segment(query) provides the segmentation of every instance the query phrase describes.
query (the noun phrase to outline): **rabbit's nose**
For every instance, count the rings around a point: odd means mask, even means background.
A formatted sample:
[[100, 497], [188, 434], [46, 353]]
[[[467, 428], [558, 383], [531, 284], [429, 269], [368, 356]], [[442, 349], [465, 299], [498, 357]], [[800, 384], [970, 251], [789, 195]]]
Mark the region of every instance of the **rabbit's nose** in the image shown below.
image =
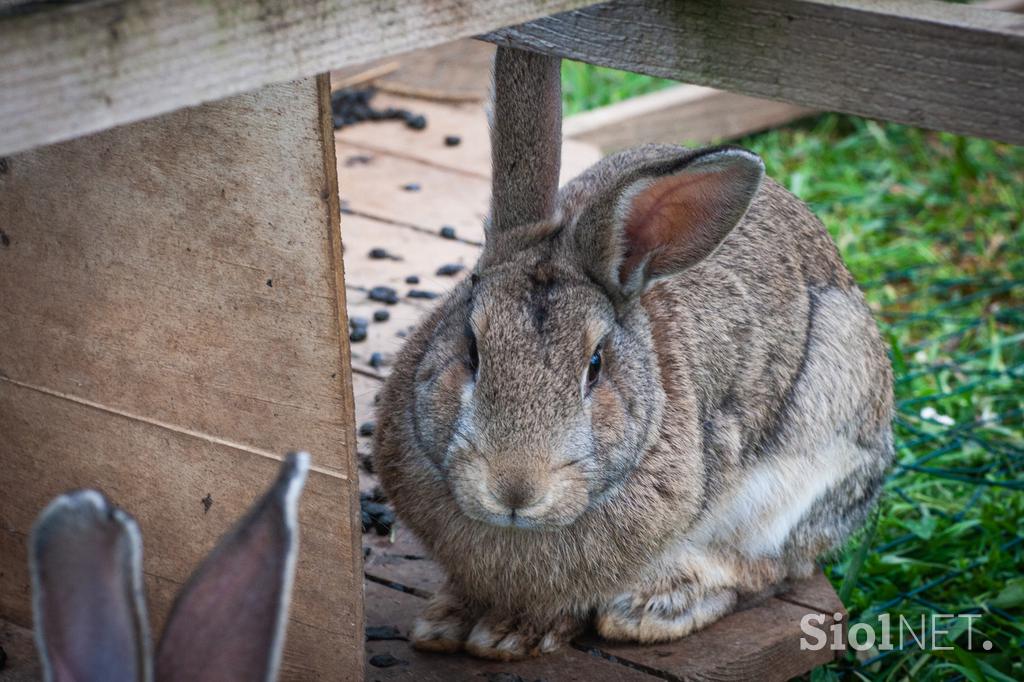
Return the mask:
[[503, 477], [494, 482], [490, 493], [513, 514], [517, 511], [529, 508], [542, 501], [547, 487], [535, 478], [518, 477]]

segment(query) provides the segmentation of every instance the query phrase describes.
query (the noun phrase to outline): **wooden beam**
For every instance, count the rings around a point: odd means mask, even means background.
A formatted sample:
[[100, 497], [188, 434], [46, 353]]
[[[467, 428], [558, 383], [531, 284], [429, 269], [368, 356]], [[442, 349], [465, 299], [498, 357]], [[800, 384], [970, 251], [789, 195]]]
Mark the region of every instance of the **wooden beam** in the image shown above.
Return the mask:
[[1024, 142], [1024, 22], [1020, 16], [971, 6], [916, 0], [618, 0], [503, 29], [485, 36], [489, 41], [582, 61], [823, 109], [874, 117], [924, 127], [987, 137], [1018, 144]]
[[571, 116], [564, 121], [563, 134], [567, 139], [596, 145], [605, 154], [640, 144], [653, 142], [701, 144], [738, 137], [788, 123], [798, 118], [813, 114], [815, 110], [777, 101], [755, 98], [696, 85], [679, 85]]
[[353, 64], [465, 37], [587, 4], [585, 0], [396, 0], [371, 3], [343, 0], [318, 2], [242, 0], [101, 0], [55, 5], [40, 2], [0, 9], [0, 156], [254, 89], [265, 84], [290, 80]]

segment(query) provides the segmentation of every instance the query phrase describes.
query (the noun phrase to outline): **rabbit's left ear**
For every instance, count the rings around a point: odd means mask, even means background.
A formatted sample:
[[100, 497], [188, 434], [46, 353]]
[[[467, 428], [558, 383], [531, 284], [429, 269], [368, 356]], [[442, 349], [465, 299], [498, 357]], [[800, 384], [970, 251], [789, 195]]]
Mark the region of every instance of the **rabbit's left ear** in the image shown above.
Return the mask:
[[59, 496], [41, 514], [33, 527], [30, 543], [30, 569], [33, 587], [34, 630], [46, 681], [77, 681], [132, 682], [151, 679], [149, 639], [141, 573], [141, 538], [135, 521], [96, 491], [82, 490]]
[[594, 274], [613, 291], [626, 298], [640, 293], [652, 281], [681, 272], [711, 255], [743, 217], [757, 192], [764, 174], [764, 164], [757, 155], [739, 148], [723, 147], [693, 152], [679, 148], [679, 155], [645, 163], [623, 177], [612, 195], [595, 202], [588, 222], [597, 224], [597, 234], [576, 233], [577, 245]]
[[277, 480], [270, 490], [220, 542], [194, 573], [176, 599], [159, 645], [156, 660], [157, 682], [210, 681], [221, 682], [275, 680], [284, 641], [288, 608], [298, 541], [297, 503], [309, 469], [309, 456], [304, 453], [288, 455]]

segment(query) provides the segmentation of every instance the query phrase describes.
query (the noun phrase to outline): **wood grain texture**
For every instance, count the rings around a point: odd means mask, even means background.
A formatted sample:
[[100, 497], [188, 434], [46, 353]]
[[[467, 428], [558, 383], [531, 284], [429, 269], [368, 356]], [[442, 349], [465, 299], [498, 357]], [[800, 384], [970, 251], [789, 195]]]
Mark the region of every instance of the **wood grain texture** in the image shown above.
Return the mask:
[[[846, 613], [827, 580], [820, 572], [810, 579], [793, 584], [784, 596], [767, 600], [751, 608], [737, 612], [676, 642], [645, 646], [615, 643], [591, 636], [578, 640], [575, 645], [597, 657], [623, 661], [669, 680], [787, 680], [833, 659], [837, 652], [832, 650], [804, 651], [800, 650], [801, 620], [806, 614], [821, 614], [824, 619], [821, 627], [828, 630], [835, 621], [834, 612]], [[443, 585], [443, 572], [427, 555], [417, 540], [399, 524], [392, 543], [388, 538], [364, 536], [364, 546], [370, 549], [364, 569], [374, 583], [400, 587], [418, 596], [427, 597]], [[368, 586], [367, 610], [369, 623], [381, 609]]]
[[[552, 654], [522, 661], [506, 663], [473, 659], [463, 655], [428, 654], [417, 652], [403, 639], [368, 642], [366, 646], [367, 680], [407, 680], [411, 682], [439, 682], [533, 680], [568, 682], [642, 681], [655, 682], [658, 678], [619, 664], [569, 648], [564, 648]], [[413, 621], [424, 604], [424, 599], [370, 582], [366, 585], [367, 627], [388, 626], [397, 628], [401, 636], [407, 638]], [[375, 666], [373, 657], [389, 655], [399, 661], [387, 668]]]
[[[343, 164], [362, 154], [381, 152], [466, 174], [489, 179], [491, 172], [489, 129], [484, 105], [480, 103], [467, 103], [457, 104], [434, 102], [380, 92], [371, 102], [376, 107], [406, 108], [426, 116], [427, 128], [418, 132], [398, 121], [387, 121], [350, 126], [339, 130], [336, 138], [340, 149], [344, 149]], [[599, 160], [602, 154], [594, 145], [585, 141], [563, 140], [561, 178], [563, 184]], [[455, 134], [462, 138], [458, 146], [447, 146], [444, 141], [446, 136]], [[491, 72], [488, 65], [486, 73], [489, 81]], [[457, 176], [452, 176], [453, 183], [457, 181]]]
[[755, 98], [696, 85], [681, 85], [630, 99], [569, 117], [564, 122], [563, 133], [567, 138], [591, 144], [608, 153], [646, 143], [688, 144], [694, 146], [735, 138], [788, 123], [798, 118], [813, 114], [814, 110], [782, 102]]
[[490, 33], [489, 41], [583, 61], [816, 108], [880, 118], [918, 126], [992, 138], [1018, 144], [1024, 142], [1024, 20], [1018, 15], [969, 6], [922, 0], [700, 0], [685, 3], [668, 0], [617, 0]]
[[[23, 626], [30, 623], [24, 541], [33, 518], [51, 497], [71, 487], [98, 487], [139, 518], [145, 537], [145, 568], [152, 615], [159, 624], [176, 589], [218, 538], [273, 480], [281, 455], [288, 449], [308, 448], [315, 464], [301, 505], [302, 539], [284, 667], [285, 680], [356, 676], [361, 666], [361, 555], [355, 527], [357, 506], [352, 393], [349, 367], [335, 169], [326, 77], [292, 82], [9, 158], [0, 177], [0, 225], [8, 239], [0, 250], [0, 450], [5, 455], [0, 481], [0, 614]], [[209, 493], [214, 503], [206, 513], [201, 500]]]
[[472, 35], [585, 4], [585, 0], [480, 0], [391, 0], [369, 3], [346, 0], [328, 0], [312, 3], [299, 0], [186, 0], [170, 3], [159, 0], [103, 0], [66, 6], [35, 2], [29, 11], [0, 15], [0, 154], [9, 154], [264, 86]]

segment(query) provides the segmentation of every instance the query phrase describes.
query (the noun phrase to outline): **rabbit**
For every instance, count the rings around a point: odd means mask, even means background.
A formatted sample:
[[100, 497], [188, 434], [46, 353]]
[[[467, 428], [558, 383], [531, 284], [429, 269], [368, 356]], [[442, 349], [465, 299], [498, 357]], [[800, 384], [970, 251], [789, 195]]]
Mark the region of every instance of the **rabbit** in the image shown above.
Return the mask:
[[35, 637], [45, 681], [128, 682], [155, 680], [161, 682], [215, 680], [222, 682], [276, 679], [281, 658], [298, 541], [297, 506], [310, 463], [307, 453], [289, 454], [274, 485], [235, 527], [227, 533], [177, 594], [154, 657], [151, 649], [142, 579], [142, 541], [136, 520], [94, 490], [78, 490], [56, 497], [39, 516], [30, 535], [30, 559]]
[[488, 659], [513, 660], [554, 651], [589, 626], [610, 640], [652, 643], [678, 639], [813, 571], [818, 557], [841, 544], [864, 520], [877, 498], [892, 455], [892, 366], [868, 306], [823, 225], [801, 201], [765, 176], [761, 158], [740, 148], [648, 145], [612, 154], [558, 190], [561, 109], [558, 59], [499, 46], [495, 58], [492, 121], [493, 193], [482, 255], [472, 271], [406, 340], [381, 395], [374, 446], [376, 470], [398, 516], [443, 567], [447, 579], [414, 624], [411, 639], [418, 650], [467, 653]]

